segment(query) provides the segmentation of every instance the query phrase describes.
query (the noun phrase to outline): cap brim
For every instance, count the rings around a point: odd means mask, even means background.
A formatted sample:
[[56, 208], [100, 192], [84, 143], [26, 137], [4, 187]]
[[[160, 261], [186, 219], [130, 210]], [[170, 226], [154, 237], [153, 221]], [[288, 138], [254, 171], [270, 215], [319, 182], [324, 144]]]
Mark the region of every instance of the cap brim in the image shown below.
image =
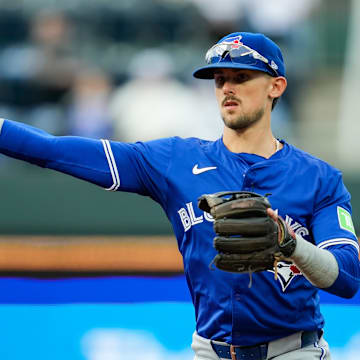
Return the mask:
[[238, 64], [230, 62], [218, 62], [220, 63], [212, 64], [199, 68], [193, 72], [193, 76], [196, 78], [201, 79], [213, 79], [214, 77], [214, 70], [221, 68], [238, 69], [258, 70], [259, 71], [265, 72], [273, 76], [273, 75], [270, 71], [270, 70], [259, 67], [255, 65], [243, 64]]

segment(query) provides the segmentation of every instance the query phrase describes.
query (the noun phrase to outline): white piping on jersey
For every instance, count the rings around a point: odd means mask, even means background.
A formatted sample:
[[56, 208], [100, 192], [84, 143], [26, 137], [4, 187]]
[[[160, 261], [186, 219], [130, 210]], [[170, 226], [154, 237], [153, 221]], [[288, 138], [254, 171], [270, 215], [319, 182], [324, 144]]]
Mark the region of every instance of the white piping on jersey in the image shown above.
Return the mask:
[[314, 346], [315, 344], [315, 348], [316, 347], [320, 349], [321, 349], [322, 352], [320, 356], [320, 360], [325, 360], [327, 357], [327, 351], [325, 347], [320, 346], [318, 342], [315, 342]]
[[335, 245], [348, 244], [354, 246], [357, 250], [358, 254], [359, 252], [359, 244], [354, 240], [349, 239], [345, 238], [334, 238], [336, 239], [332, 239], [324, 241], [318, 244], [317, 247], [322, 248], [322, 249], [327, 247]]
[[101, 139], [101, 141], [103, 145], [105, 153], [108, 163], [112, 178], [114, 184], [110, 187], [105, 189], [105, 190], [110, 191], [115, 191], [119, 188], [120, 184], [120, 181], [116, 163], [113, 155], [110, 143], [108, 140]]

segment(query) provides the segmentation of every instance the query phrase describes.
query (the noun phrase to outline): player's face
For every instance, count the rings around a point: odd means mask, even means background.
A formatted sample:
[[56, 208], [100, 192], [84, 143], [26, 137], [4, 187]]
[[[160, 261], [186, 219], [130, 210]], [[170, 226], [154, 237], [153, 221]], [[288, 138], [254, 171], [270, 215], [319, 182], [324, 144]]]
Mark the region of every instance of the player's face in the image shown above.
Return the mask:
[[264, 73], [259, 71], [240, 69], [220, 69], [215, 71], [214, 75], [215, 85], [215, 91], [222, 118], [226, 126], [234, 130], [241, 130], [247, 128], [261, 119], [265, 113], [267, 105], [271, 110], [271, 100], [269, 97], [269, 90], [271, 87], [271, 77]]

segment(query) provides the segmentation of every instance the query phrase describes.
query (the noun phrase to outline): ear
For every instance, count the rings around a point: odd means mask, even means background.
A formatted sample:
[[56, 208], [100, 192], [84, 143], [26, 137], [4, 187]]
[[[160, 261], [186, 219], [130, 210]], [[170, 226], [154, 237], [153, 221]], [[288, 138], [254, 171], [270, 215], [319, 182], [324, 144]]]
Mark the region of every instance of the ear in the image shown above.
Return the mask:
[[269, 93], [269, 97], [272, 99], [277, 98], [281, 96], [285, 90], [287, 86], [287, 81], [285, 77], [280, 76], [272, 79]]

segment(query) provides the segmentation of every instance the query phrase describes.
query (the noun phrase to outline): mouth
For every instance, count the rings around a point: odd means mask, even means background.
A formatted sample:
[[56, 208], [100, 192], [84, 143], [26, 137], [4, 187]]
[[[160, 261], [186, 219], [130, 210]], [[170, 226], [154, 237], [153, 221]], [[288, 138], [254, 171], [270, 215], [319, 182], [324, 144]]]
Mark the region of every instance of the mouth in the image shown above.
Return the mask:
[[232, 110], [236, 109], [239, 105], [240, 104], [236, 101], [232, 100], [228, 100], [223, 103], [223, 107], [228, 110]]

